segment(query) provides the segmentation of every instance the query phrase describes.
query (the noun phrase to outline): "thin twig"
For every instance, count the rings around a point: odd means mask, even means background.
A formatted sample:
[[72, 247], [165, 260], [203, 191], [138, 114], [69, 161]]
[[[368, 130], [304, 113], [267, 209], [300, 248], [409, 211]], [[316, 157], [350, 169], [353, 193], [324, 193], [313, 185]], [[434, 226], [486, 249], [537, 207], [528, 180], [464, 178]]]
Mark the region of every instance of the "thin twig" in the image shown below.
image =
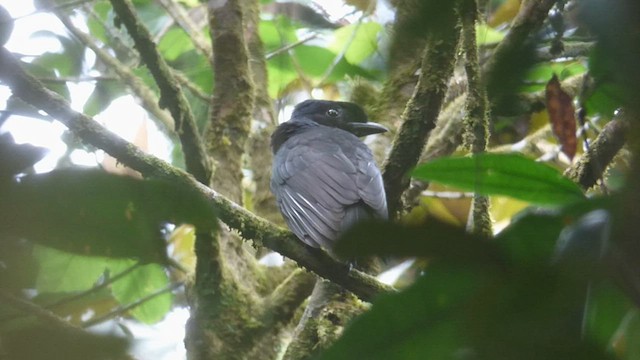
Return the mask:
[[47, 309], [58, 307], [97, 292], [111, 285], [115, 282], [123, 278], [139, 267], [141, 264], [137, 262], [136, 264], [109, 278], [97, 285], [91, 288], [68, 297], [66, 297], [52, 303], [45, 305]]
[[101, 316], [83, 322], [79, 325], [83, 328], [87, 328], [123, 314], [159, 296], [172, 291], [184, 285], [182, 282], [169, 284], [169, 285], [152, 293], [140, 298], [137, 300], [129, 304], [120, 306], [113, 310]]
[[159, 3], [165, 8], [167, 12], [182, 29], [188, 34], [190, 39], [193, 43], [195, 48], [210, 61], [212, 60], [213, 52], [210, 44], [202, 33], [201, 29], [198, 29], [196, 24], [191, 21], [188, 14], [180, 4], [172, 0], [158, 0]]
[[[174, 122], [169, 113], [160, 108], [158, 104], [159, 100], [152, 90], [141, 81], [131, 70], [131, 69], [99, 46], [92, 37], [78, 29], [67, 15], [59, 11], [54, 11], [55, 14], [69, 31], [82, 43], [93, 51], [97, 57], [119, 76], [131, 89], [137, 97], [141, 100], [143, 107], [157, 118], [163, 126], [162, 127], [170, 134], [174, 128]], [[42, 0], [49, 2], [50, 0]]]
[[330, 65], [326, 70], [318, 82], [319, 85], [322, 85], [331, 74], [335, 68], [340, 62], [344, 57], [346, 53], [351, 46], [357, 35], [357, 33], [360, 28], [365, 17], [364, 13], [357, 21], [355, 26], [343, 48], [341, 50], [335, 57]]
[[317, 33], [312, 33], [312, 34], [306, 37], [295, 42], [282, 47], [267, 54], [266, 54], [265, 58], [268, 60], [283, 53], [287, 52], [292, 49], [296, 47], [312, 40], [318, 37], [320, 35]]
[[460, 192], [438, 191], [424, 190], [421, 194], [422, 196], [440, 199], [446, 199], [450, 200], [470, 198], [474, 196], [474, 192]]

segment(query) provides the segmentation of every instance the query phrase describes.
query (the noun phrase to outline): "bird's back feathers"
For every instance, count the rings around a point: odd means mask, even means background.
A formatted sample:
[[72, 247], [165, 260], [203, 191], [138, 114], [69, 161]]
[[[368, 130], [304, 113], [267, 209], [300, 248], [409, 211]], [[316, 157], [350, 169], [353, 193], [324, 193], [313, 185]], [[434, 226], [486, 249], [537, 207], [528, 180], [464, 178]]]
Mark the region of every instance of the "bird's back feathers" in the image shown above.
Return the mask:
[[280, 209], [289, 227], [301, 240], [313, 247], [322, 247], [329, 250], [339, 235], [358, 221], [373, 217], [386, 219], [388, 215], [384, 188], [380, 171], [376, 166], [369, 148], [354, 135], [341, 129], [325, 126], [318, 126], [303, 121], [299, 123], [285, 123], [275, 133], [273, 138], [281, 141], [273, 141], [275, 155], [272, 171], [271, 188], [275, 195]]

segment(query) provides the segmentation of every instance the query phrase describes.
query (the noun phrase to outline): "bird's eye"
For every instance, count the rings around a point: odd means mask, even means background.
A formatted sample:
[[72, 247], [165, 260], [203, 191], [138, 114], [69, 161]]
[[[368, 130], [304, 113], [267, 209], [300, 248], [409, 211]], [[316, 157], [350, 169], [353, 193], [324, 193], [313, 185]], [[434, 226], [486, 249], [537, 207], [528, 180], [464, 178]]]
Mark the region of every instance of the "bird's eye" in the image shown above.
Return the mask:
[[338, 110], [334, 109], [330, 109], [327, 111], [327, 115], [330, 117], [338, 117], [339, 114]]

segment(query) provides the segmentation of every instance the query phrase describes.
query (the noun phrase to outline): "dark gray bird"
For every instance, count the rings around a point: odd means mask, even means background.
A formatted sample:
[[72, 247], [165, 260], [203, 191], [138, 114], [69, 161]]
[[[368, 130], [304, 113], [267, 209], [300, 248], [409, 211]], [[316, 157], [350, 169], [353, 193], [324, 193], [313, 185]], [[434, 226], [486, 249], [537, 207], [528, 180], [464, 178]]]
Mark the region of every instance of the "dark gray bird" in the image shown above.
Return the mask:
[[278, 126], [270, 139], [274, 155], [271, 182], [271, 189], [275, 196], [280, 210], [287, 224], [294, 234], [305, 243], [316, 248], [321, 247], [331, 252], [333, 244], [340, 234], [357, 222], [367, 218], [388, 218], [385, 192], [381, 175], [370, 150], [358, 137], [388, 131], [385, 127], [369, 121], [363, 109], [354, 103], [316, 100], [308, 100], [296, 105], [290, 120]]

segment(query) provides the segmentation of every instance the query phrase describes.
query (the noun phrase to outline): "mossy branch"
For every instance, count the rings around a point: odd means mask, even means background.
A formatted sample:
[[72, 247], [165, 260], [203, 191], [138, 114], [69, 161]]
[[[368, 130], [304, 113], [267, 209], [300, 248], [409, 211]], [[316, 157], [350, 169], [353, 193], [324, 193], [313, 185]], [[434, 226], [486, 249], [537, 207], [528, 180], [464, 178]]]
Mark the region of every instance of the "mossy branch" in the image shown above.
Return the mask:
[[[480, 78], [480, 67], [478, 59], [478, 50], [476, 42], [476, 32], [475, 27], [478, 16], [478, 10], [476, 0], [463, 0], [459, 9], [462, 27], [462, 49], [466, 57], [465, 70], [467, 81], [465, 125], [466, 129], [465, 142], [473, 154], [481, 153], [486, 151], [489, 137], [489, 106], [485, 87]], [[478, 194], [474, 194], [467, 226], [468, 230], [472, 233], [483, 235], [489, 239], [492, 235], [492, 225], [489, 212], [490, 202], [489, 197]]]
[[523, 0], [518, 13], [512, 23], [510, 29], [504, 38], [498, 45], [490, 58], [484, 67], [484, 76], [489, 76], [497, 71], [500, 71], [499, 66], [502, 59], [506, 58], [511, 54], [524, 46], [529, 36], [539, 30], [547, 16], [551, 8], [558, 0]]
[[244, 35], [245, 14], [240, 0], [229, 0], [209, 3], [208, 10], [209, 24], [213, 49], [213, 59], [215, 83], [208, 126], [205, 132], [205, 139], [208, 150], [216, 162], [215, 167], [222, 171], [214, 171], [212, 183], [224, 194], [236, 202], [241, 202], [242, 160], [250, 130], [254, 104], [254, 87], [249, 66], [249, 57]]
[[586, 190], [596, 185], [598, 179], [602, 178], [604, 172], [615, 156], [625, 144], [626, 133], [628, 130], [628, 123], [623, 119], [619, 120], [612, 120], [605, 126], [595, 140], [591, 143], [587, 152], [581, 156], [579, 160], [566, 170], [564, 174], [579, 185]]
[[409, 184], [408, 171], [417, 164], [430, 132], [434, 128], [447, 88], [448, 82], [452, 74], [460, 32], [458, 28], [453, 5], [445, 8], [442, 12], [438, 30], [428, 34], [426, 47], [422, 59], [420, 75], [412, 96], [407, 104], [402, 117], [402, 123], [394, 139], [390, 153], [384, 164], [383, 176], [390, 215], [394, 218], [401, 207], [401, 195]]
[[207, 201], [216, 209], [220, 220], [239, 232], [246, 239], [251, 239], [294, 260], [301, 266], [344, 287], [364, 300], [369, 301], [382, 292], [394, 291], [392, 287], [380, 283], [375, 278], [356, 270], [348, 271], [348, 266], [338, 262], [325, 253], [304, 245], [290, 232], [274, 225], [266, 220], [255, 215], [196, 180], [190, 175], [153, 156], [147, 154], [132, 144], [106, 129], [91, 118], [70, 108], [68, 103], [59, 95], [45, 88], [37, 79], [26, 73], [17, 60], [5, 48], [0, 48], [0, 79], [12, 89], [13, 94], [28, 103], [44, 111], [64, 124], [85, 142], [105, 151], [123, 164], [141, 173], [147, 177], [159, 177], [187, 187]]
[[134, 41], [135, 46], [154, 78], [160, 90], [160, 106], [169, 110], [175, 122], [175, 129], [180, 139], [185, 157], [186, 168], [200, 182], [208, 185], [211, 175], [211, 166], [203, 144], [190, 106], [170, 68], [157, 49], [156, 45], [153, 41], [151, 35], [144, 25], [138, 18], [132, 4], [129, 0], [112, 0], [111, 4], [120, 22], [124, 24]]

